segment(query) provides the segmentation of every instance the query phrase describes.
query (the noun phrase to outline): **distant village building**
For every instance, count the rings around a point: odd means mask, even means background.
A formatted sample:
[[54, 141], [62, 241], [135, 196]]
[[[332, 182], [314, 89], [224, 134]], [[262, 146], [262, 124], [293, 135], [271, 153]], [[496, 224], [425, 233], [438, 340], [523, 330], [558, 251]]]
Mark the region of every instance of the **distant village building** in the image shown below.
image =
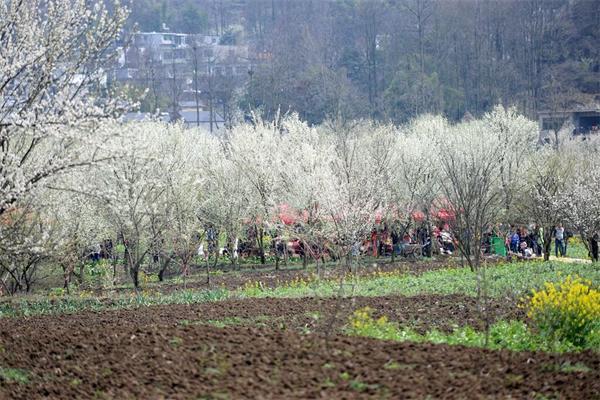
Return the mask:
[[150, 121], [154, 120], [162, 122], [167, 122], [167, 123], [171, 121], [170, 115], [166, 112], [155, 115], [150, 114], [152, 113], [133, 112], [129, 112], [122, 116], [122, 121], [127, 123], [128, 122], [139, 122]]
[[[194, 128], [198, 127], [210, 132], [211, 130], [211, 115], [210, 111], [197, 111], [191, 108], [187, 108], [180, 111], [180, 118], [187, 128]], [[212, 116], [212, 132], [216, 132], [223, 129], [225, 121], [223, 117], [216, 112], [213, 111]]]
[[570, 126], [571, 135], [586, 135], [596, 133], [600, 133], [600, 104], [586, 107], [581, 107], [560, 111], [553, 111], [545, 110], [538, 112], [538, 118], [540, 133], [540, 140], [544, 141], [549, 140], [556, 131]]
[[248, 45], [223, 44], [220, 36], [166, 32], [141, 32], [133, 34], [131, 42], [127, 48], [123, 49], [111, 75], [112, 82], [118, 85], [133, 85], [146, 90], [169, 103], [168, 109], [160, 110], [169, 112], [171, 121], [182, 120], [188, 126], [202, 126], [209, 130], [212, 124], [213, 131], [222, 128], [228, 106], [227, 102], [232, 91], [246, 83], [250, 76], [249, 72], [262, 62]]
[[220, 44], [220, 37], [212, 35], [197, 35], [167, 32], [141, 32], [133, 35], [132, 41], [128, 48], [123, 50], [114, 75], [117, 81], [143, 80], [148, 78], [148, 70], [154, 68], [153, 72], [158, 79], [169, 78], [168, 74], [174, 63], [177, 68], [177, 72], [190, 78], [193, 73], [194, 62], [198, 63], [197, 75], [202, 76], [213, 74], [225, 76], [246, 76], [255, 58], [250, 56], [248, 45], [230, 45]]

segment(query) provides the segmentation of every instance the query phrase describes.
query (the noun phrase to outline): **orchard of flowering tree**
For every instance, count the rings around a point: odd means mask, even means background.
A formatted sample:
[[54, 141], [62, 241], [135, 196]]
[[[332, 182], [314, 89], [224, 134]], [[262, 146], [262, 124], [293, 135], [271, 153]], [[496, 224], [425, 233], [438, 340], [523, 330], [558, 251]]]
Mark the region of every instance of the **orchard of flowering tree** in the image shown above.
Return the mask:
[[594, 398], [600, 391], [600, 275], [597, 262], [600, 227], [600, 136], [571, 136], [572, 127], [565, 123], [551, 141], [540, 141], [538, 124], [520, 113], [517, 107], [498, 105], [477, 117], [454, 122], [440, 115], [423, 114], [402, 125], [370, 120], [352, 120], [334, 115], [318, 125], [308, 124], [293, 110], [267, 120], [256, 110], [214, 133], [179, 122], [125, 121], [123, 114], [135, 105], [108, 89], [104, 81], [106, 68], [118, 56], [113, 44], [122, 38], [129, 11], [118, 2], [91, 2], [83, 0], [8, 0], [0, 3], [0, 398], [465, 398], [528, 397]]

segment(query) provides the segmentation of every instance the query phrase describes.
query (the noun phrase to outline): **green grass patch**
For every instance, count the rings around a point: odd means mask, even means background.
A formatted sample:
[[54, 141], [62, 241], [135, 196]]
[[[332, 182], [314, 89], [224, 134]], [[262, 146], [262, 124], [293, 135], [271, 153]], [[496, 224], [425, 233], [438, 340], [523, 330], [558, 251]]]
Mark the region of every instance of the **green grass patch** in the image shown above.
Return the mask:
[[183, 339], [179, 337], [175, 336], [169, 341], [170, 346], [173, 348], [178, 348], [182, 343], [183, 345]]
[[213, 326], [218, 328], [222, 328], [234, 326], [246, 326], [265, 327], [267, 322], [274, 319], [272, 317], [265, 315], [260, 315], [255, 317], [249, 318], [236, 317], [234, 316], [221, 319], [213, 320], [196, 320], [192, 321], [188, 320], [184, 320], [178, 321], [179, 325], [185, 326], [196, 325], [208, 325]]
[[[581, 239], [577, 236], [569, 239], [567, 247], [567, 257], [577, 259], [590, 260], [589, 253]], [[554, 252], [550, 254], [555, 254]]]
[[[498, 321], [490, 327], [486, 343], [486, 333], [476, 330], [469, 326], [457, 327], [450, 333], [443, 332], [435, 329], [422, 334], [410, 328], [400, 326], [394, 322], [388, 321], [386, 317], [375, 319], [371, 317], [371, 311], [368, 307], [356, 311], [351, 317], [345, 332], [350, 335], [403, 342], [407, 341], [420, 343], [427, 342], [438, 344], [459, 345], [470, 347], [488, 348], [495, 350], [505, 349], [515, 351], [542, 351], [556, 353], [570, 352], [588, 349], [600, 351], [595, 345], [577, 346], [567, 341], [551, 340], [546, 336], [539, 335], [528, 328], [523, 321]], [[600, 332], [596, 332], [596, 336], [600, 336]]]
[[6, 368], [0, 367], [0, 380], [8, 383], [27, 384], [29, 381], [29, 374], [25, 370], [12, 368]]
[[[472, 296], [477, 295], [477, 273], [465, 267], [444, 269], [426, 272], [420, 275], [401, 273], [389, 273], [348, 279], [341, 284], [339, 280], [317, 280], [270, 288], [257, 284], [250, 284], [236, 292], [242, 297], [304, 297], [308, 296], [331, 297], [340, 294], [344, 295], [369, 296], [402, 295], [409, 296], [424, 294], [462, 294]], [[491, 297], [520, 297], [535, 289], [542, 288], [545, 282], [555, 282], [561, 279], [561, 275], [574, 274], [600, 284], [600, 270], [592, 264], [532, 261], [497, 265], [486, 267], [487, 289]]]
[[595, 371], [582, 362], [577, 362], [573, 363], [570, 361], [564, 361], [566, 362], [546, 363], [541, 364], [541, 368], [543, 371], [557, 373], [574, 373], [576, 374], [581, 373], [587, 373]]
[[83, 296], [66, 296], [58, 298], [24, 298], [19, 301], [0, 303], [0, 318], [7, 317], [14, 317], [57, 314], [67, 314], [87, 310], [98, 311], [103, 310], [126, 309], [148, 306], [170, 304], [191, 304], [223, 300], [229, 297], [231, 293], [223, 288], [209, 291], [201, 291], [189, 290], [177, 291], [169, 294], [149, 293], [131, 294], [123, 296], [102, 298]]

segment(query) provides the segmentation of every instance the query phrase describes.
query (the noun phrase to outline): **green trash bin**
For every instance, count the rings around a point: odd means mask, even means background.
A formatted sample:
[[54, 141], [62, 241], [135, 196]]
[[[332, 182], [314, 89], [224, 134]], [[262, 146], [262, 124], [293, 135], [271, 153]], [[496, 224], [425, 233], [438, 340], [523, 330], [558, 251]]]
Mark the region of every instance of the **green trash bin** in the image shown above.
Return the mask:
[[495, 254], [502, 256], [506, 256], [507, 254], [504, 239], [500, 237], [492, 237], [492, 252]]

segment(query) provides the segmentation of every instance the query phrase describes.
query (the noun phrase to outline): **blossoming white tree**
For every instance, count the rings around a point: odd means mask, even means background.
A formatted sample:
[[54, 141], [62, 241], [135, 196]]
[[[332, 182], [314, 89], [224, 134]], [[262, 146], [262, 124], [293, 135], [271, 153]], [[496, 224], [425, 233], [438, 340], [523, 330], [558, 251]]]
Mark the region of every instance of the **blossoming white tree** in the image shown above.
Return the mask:
[[600, 231], [600, 198], [599, 194], [600, 186], [600, 155], [599, 151], [600, 139], [596, 138], [590, 138], [584, 142], [574, 141], [569, 147], [577, 147], [571, 150], [571, 155], [577, 158], [573, 176], [567, 182], [563, 192], [559, 194], [559, 203], [570, 226], [580, 234], [593, 262], [598, 260], [598, 243]]
[[[229, 158], [226, 145], [217, 138], [213, 137], [206, 137], [203, 143], [204, 152], [200, 160], [201, 167], [198, 172], [202, 177], [202, 184], [199, 195], [199, 201], [197, 215], [202, 225], [204, 230], [211, 229], [215, 232], [224, 232], [227, 237], [228, 250], [233, 267], [236, 267], [238, 249], [237, 244], [242, 233], [244, 223], [254, 210], [252, 202], [254, 198], [251, 184], [236, 163]], [[219, 249], [216, 245], [212, 242], [214, 259], [216, 264]], [[209, 264], [206, 258], [207, 282], [210, 283]]]
[[271, 213], [281, 196], [279, 192], [280, 186], [280, 161], [282, 141], [282, 134], [280, 125], [278, 121], [269, 123], [256, 118], [252, 124], [246, 124], [233, 127], [225, 139], [226, 148], [225, 153], [252, 188], [250, 203], [253, 207], [252, 218], [256, 227], [256, 239], [260, 254], [262, 264], [265, 264], [264, 234], [268, 226]]
[[388, 180], [390, 173], [391, 154], [393, 150], [396, 131], [390, 126], [361, 122], [350, 125], [342, 122], [333, 122], [324, 128], [325, 134], [331, 140], [333, 151], [331, 166], [331, 174], [319, 194], [318, 202], [330, 219], [328, 225], [332, 245], [340, 256], [346, 257], [348, 267], [353, 268], [350, 257], [352, 246], [358, 246], [373, 228], [377, 210], [389, 204]]
[[[8, 0], [0, 2], [0, 111], [0, 214], [2, 214], [47, 178], [98, 160], [100, 155], [92, 150], [101, 144], [104, 134], [101, 121], [112, 116], [118, 108], [117, 102], [100, 95], [101, 87], [102, 67], [112, 55], [110, 47], [119, 34], [127, 16], [127, 10], [116, 1], [109, 6], [102, 2], [92, 2], [81, 0]], [[91, 151], [79, 151], [84, 147]]]
[[22, 291], [29, 292], [37, 277], [40, 264], [48, 260], [56, 246], [56, 236], [55, 225], [49, 223], [45, 220], [40, 205], [31, 197], [26, 203], [22, 201], [20, 207], [14, 207], [0, 216], [0, 294], [12, 294]]
[[531, 153], [529, 158], [530, 162], [526, 177], [527, 184], [519, 197], [518, 205], [521, 215], [534, 221], [543, 228], [543, 245], [544, 259], [549, 261], [553, 229], [565, 219], [565, 208], [561, 201], [561, 197], [574, 173], [575, 163], [575, 158], [563, 152], [558, 154], [555, 149], [547, 146]]
[[[86, 194], [70, 191], [47, 189], [41, 196], [49, 206], [44, 211], [46, 223], [54, 227], [52, 234], [56, 244], [51, 253], [51, 260], [56, 263], [62, 268], [63, 278], [63, 288], [69, 293], [73, 275], [77, 275], [80, 283], [84, 283], [85, 265], [91, 255], [90, 250], [111, 236], [105, 219], [99, 217], [94, 203]], [[55, 185], [69, 184], [63, 178], [51, 183]], [[113, 283], [116, 277], [116, 264], [113, 262]]]
[[497, 165], [503, 197], [503, 214], [509, 218], [514, 206], [515, 196], [525, 188], [526, 182], [522, 175], [528, 168], [529, 153], [535, 150], [539, 134], [537, 124], [520, 114], [515, 107], [505, 108], [499, 105], [482, 117], [486, 132], [491, 136], [491, 140], [496, 141], [501, 151], [498, 155]]
[[498, 159], [495, 154], [499, 149], [493, 143], [489, 143], [489, 139], [480, 123], [476, 122], [470, 122], [455, 127], [451, 130], [449, 135], [443, 138], [438, 137], [440, 167], [442, 172], [441, 181], [441, 190], [454, 218], [451, 225], [460, 253], [464, 256], [470, 268], [476, 270], [479, 266], [481, 242], [483, 233], [487, 226], [493, 223], [498, 211], [500, 193], [498, 189], [498, 176], [496, 171]]
[[326, 138], [318, 128], [309, 126], [301, 121], [295, 115], [283, 121], [283, 126], [286, 133], [282, 148], [281, 167], [282, 203], [278, 212], [284, 215], [276, 215], [278, 228], [285, 236], [299, 240], [302, 245], [305, 263], [311, 256], [317, 263], [318, 272], [318, 258], [324, 255], [327, 237], [327, 225], [331, 220], [326, 208], [320, 204], [321, 192], [333, 182], [332, 164], [334, 155], [332, 142]]
[[[189, 272], [192, 262], [202, 238], [200, 233], [202, 228], [198, 215], [199, 199], [203, 179], [201, 159], [207, 155], [206, 136], [193, 131], [186, 130], [177, 127], [173, 129], [163, 129], [163, 136], [156, 139], [164, 143], [160, 147], [160, 162], [163, 167], [162, 173], [157, 180], [162, 180], [166, 187], [165, 197], [162, 203], [165, 208], [165, 218], [169, 225], [160, 238], [167, 241], [166, 246], [180, 264], [185, 286], [185, 279]], [[159, 279], [162, 280], [166, 263], [163, 263], [163, 267], [159, 273]], [[160, 246], [165, 246], [165, 243], [156, 243]]]
[[157, 248], [161, 251], [168, 244], [182, 263], [182, 272], [186, 273], [194, 250], [193, 235], [197, 225], [193, 214], [196, 207], [194, 197], [200, 187], [196, 178], [197, 165], [193, 156], [198, 149], [191, 137], [192, 133], [177, 125], [168, 125], [157, 123], [144, 123], [121, 126], [117, 125], [113, 128], [125, 131], [119, 136], [115, 135], [109, 144], [114, 152], [125, 151], [123, 155], [108, 162], [100, 164], [84, 176], [84, 192], [94, 200], [114, 232], [125, 247], [125, 262], [135, 287], [139, 289], [139, 272], [150, 253]]
[[392, 217], [395, 221], [394, 228], [399, 236], [403, 236], [414, 222], [413, 215], [418, 212], [423, 213], [428, 232], [432, 231], [431, 225], [435, 204], [439, 197], [440, 183], [440, 173], [437, 163], [437, 150], [434, 144], [434, 138], [438, 135], [445, 135], [448, 131], [448, 125], [445, 119], [437, 116], [425, 115], [414, 120], [403, 130], [398, 140], [394, 154], [397, 159], [390, 181], [391, 194], [393, 205], [396, 211]]

